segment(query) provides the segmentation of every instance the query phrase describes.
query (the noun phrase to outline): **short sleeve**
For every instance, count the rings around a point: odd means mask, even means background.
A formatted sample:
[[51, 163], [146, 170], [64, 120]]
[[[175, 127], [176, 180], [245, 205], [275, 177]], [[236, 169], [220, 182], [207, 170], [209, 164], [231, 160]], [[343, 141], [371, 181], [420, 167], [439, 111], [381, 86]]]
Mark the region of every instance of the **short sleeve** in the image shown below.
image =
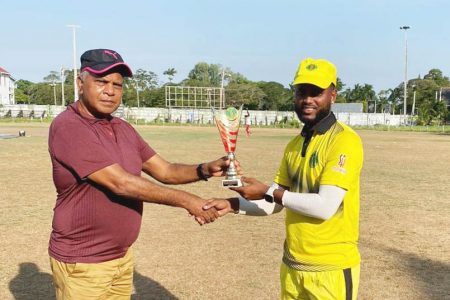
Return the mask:
[[357, 180], [360, 175], [363, 162], [363, 148], [361, 140], [355, 132], [344, 131], [336, 137], [328, 153], [325, 165], [320, 181], [320, 185], [332, 185], [340, 187], [347, 190], [349, 189], [355, 180]]
[[141, 159], [143, 163], [150, 159], [152, 157], [156, 154], [156, 151], [151, 147], [148, 144], [139, 134], [139, 133], [135, 131], [136, 135], [136, 138], [140, 155]]
[[54, 158], [67, 168], [76, 173], [81, 180], [96, 171], [115, 163], [107, 150], [95, 132], [85, 124], [71, 121], [63, 123], [53, 124], [50, 131], [49, 149]]
[[280, 166], [275, 176], [274, 181], [276, 183], [284, 186], [291, 187], [291, 182], [289, 174], [289, 170], [288, 166], [290, 157], [295, 156], [295, 152], [294, 154], [292, 150], [294, 148], [298, 141], [296, 140], [300, 138], [301, 137], [297, 137], [290, 141], [286, 147], [281, 161]]

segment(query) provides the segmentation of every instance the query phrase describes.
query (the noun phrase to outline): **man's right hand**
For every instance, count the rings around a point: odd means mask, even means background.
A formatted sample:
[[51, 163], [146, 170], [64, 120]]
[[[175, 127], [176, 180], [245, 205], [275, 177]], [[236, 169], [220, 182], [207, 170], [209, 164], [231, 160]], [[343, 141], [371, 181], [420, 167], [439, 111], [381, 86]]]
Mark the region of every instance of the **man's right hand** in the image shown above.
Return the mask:
[[207, 201], [206, 205], [203, 206], [203, 209], [207, 211], [213, 209], [217, 210], [218, 213], [220, 217], [221, 217], [231, 212], [235, 213], [234, 212], [239, 210], [239, 202], [238, 198], [235, 198], [223, 199], [214, 198]]
[[218, 209], [213, 208], [206, 210], [203, 209], [204, 205], [208, 202], [200, 198], [194, 198], [189, 201], [186, 208], [188, 211], [190, 215], [192, 215], [199, 224], [202, 225], [213, 222], [218, 218], [221, 216], [217, 210]]

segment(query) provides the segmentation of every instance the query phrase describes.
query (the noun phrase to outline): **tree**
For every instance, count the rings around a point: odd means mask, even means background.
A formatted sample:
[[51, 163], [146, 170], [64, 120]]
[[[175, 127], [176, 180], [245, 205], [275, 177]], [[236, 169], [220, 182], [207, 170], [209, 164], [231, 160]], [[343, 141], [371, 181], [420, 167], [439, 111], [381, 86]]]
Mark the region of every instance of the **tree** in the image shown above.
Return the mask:
[[339, 92], [342, 91], [345, 86], [345, 85], [339, 77], [337, 77], [336, 85], [336, 89], [338, 93]]
[[158, 86], [158, 78], [157, 74], [151, 71], [147, 71], [142, 69], [138, 69], [135, 73], [132, 78], [132, 82], [133, 81], [136, 89], [136, 86], [140, 90], [155, 88]]
[[50, 84], [53, 88], [53, 93], [54, 103], [52, 104], [56, 105], [57, 103], [56, 87], [56, 83], [60, 81], [60, 73], [56, 71], [50, 71], [50, 74], [43, 78], [44, 82], [46, 82]]
[[43, 78], [44, 82], [51, 83], [55, 83], [60, 81], [60, 73], [56, 71], [50, 71], [49, 75]]
[[418, 112], [418, 125], [428, 125], [437, 124], [439, 125], [445, 122], [448, 113], [447, 108], [445, 102], [436, 100], [432, 100], [430, 101], [426, 101], [422, 103], [419, 107]]
[[408, 111], [412, 111], [412, 106], [414, 95], [415, 93], [415, 99], [417, 110], [418, 124], [426, 125], [439, 124], [445, 121], [448, 113], [445, 101], [440, 101], [438, 94], [441, 88], [439, 83], [444, 84], [447, 80], [438, 69], [433, 69], [422, 79], [419, 78], [410, 80], [407, 85], [408, 89], [407, 91], [408, 97]]
[[235, 73], [228, 69], [225, 71], [228, 76], [225, 77], [226, 80], [227, 78], [228, 84], [232, 83], [237, 84], [244, 84], [252, 82], [245, 77], [245, 76], [240, 73]]
[[177, 72], [175, 69], [176, 68], [168, 68], [167, 70], [163, 72], [163, 75], [167, 76], [170, 83], [172, 82], [173, 78]]
[[193, 86], [221, 86], [222, 78], [222, 73], [221, 71], [222, 67], [218, 64], [209, 64], [205, 62], [200, 62], [195, 65], [193, 69], [189, 72], [188, 77], [184, 82], [186, 85]]
[[292, 109], [293, 98], [293, 94], [290, 90], [285, 88], [282, 84], [275, 82], [264, 82], [262, 81], [257, 83], [257, 86], [264, 92], [265, 96], [261, 100], [259, 104], [259, 109], [266, 110], [288, 110]]
[[375, 99], [375, 91], [373, 90], [373, 86], [369, 84], [359, 85], [361, 84], [355, 84], [354, 88], [353, 89], [347, 88], [343, 94], [346, 100], [346, 102], [366, 102]]
[[262, 100], [265, 95], [263, 91], [254, 83], [245, 83], [241, 84], [233, 83], [229, 83], [225, 91], [226, 106], [237, 106], [244, 105], [248, 109], [257, 109]]
[[157, 87], [158, 85], [158, 79], [157, 74], [151, 71], [147, 71], [142, 69], [138, 69], [135, 73], [131, 80], [132, 81], [127, 81], [128, 86], [131, 82], [136, 92], [136, 103], [139, 108], [140, 104], [140, 93], [148, 89], [152, 89]]
[[15, 97], [16, 103], [21, 104], [31, 104], [30, 100], [31, 90], [34, 83], [31, 82], [27, 80], [26, 80], [21, 79], [16, 82]]
[[30, 102], [34, 104], [43, 105], [54, 105], [53, 92], [52, 88], [49, 84], [45, 83], [39, 83], [33, 85], [30, 90]]
[[377, 109], [377, 111], [382, 112], [389, 112], [391, 111], [390, 107], [389, 98], [393, 91], [392, 89], [387, 89], [389, 90], [380, 90], [377, 96], [379, 101], [378, 105], [380, 106], [380, 110]]
[[437, 85], [441, 87], [443, 86], [447, 86], [450, 84], [449, 79], [448, 77], [443, 76], [443, 74], [441, 70], [437, 69], [432, 69], [427, 73], [429, 74], [425, 75], [423, 79], [426, 80], [433, 80]]
[[336, 87], [337, 95], [336, 99], [336, 103], [345, 103], [346, 101], [345, 96], [344, 98], [345, 92], [342, 92], [345, 86], [345, 85], [339, 77], [337, 77]]

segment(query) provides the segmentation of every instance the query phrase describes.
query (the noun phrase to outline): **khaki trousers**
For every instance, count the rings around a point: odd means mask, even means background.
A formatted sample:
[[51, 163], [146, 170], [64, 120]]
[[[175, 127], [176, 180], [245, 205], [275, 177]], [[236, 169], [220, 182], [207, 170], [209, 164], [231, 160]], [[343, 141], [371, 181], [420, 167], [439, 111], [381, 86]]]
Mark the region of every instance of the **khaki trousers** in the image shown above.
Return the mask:
[[121, 300], [130, 299], [133, 286], [133, 255], [131, 247], [123, 258], [100, 263], [64, 263], [50, 257], [50, 261], [56, 293], [57, 300], [100, 299], [108, 299]]

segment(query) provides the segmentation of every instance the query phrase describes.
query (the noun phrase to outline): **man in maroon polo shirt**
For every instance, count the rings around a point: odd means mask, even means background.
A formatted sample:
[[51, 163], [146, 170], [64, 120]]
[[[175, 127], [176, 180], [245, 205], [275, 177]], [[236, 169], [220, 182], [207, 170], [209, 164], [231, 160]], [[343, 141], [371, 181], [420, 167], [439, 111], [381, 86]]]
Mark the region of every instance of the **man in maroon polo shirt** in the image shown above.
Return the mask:
[[81, 57], [81, 73], [77, 80], [79, 92], [79, 100], [72, 104], [51, 123], [49, 135], [49, 150], [53, 166], [53, 178], [57, 193], [57, 197], [49, 245], [49, 251], [57, 299], [129, 299], [132, 291], [133, 260], [131, 246], [137, 238], [140, 229], [143, 206], [143, 201], [185, 208], [201, 224], [212, 222], [219, 216], [216, 210], [202, 210], [205, 200], [193, 194], [159, 185], [140, 176], [143, 171], [158, 181], [167, 184], [179, 184], [205, 180], [211, 176], [223, 176], [229, 164], [226, 158], [198, 165], [186, 165], [167, 162], [152, 149], [128, 123], [111, 115], [121, 103], [123, 84], [123, 77], [132, 77], [132, 72], [117, 52], [105, 48], [86, 51]]

